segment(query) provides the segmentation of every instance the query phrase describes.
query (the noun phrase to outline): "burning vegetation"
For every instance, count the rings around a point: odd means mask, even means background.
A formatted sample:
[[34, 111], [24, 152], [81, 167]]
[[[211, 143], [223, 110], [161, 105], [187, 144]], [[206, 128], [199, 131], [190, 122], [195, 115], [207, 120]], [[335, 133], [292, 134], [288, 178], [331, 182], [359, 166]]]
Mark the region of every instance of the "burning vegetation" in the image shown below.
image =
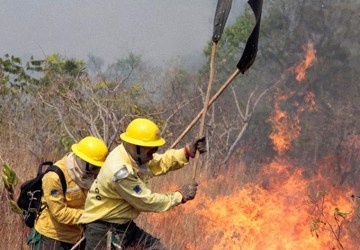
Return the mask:
[[[315, 94], [311, 92], [299, 93], [278, 87], [274, 95], [274, 110], [269, 120], [273, 130], [269, 136], [278, 155], [270, 162], [262, 166], [255, 177], [247, 180], [242, 172], [246, 167], [240, 162], [232, 162], [226, 170], [215, 178], [206, 178], [204, 174], [200, 179], [200, 192], [194, 201], [165, 215], [147, 215], [146, 220], [147, 227], [151, 227], [173, 249], [302, 249], [358, 249], [359, 216], [356, 205], [356, 197], [351, 195], [355, 192], [352, 187], [340, 184], [336, 178], [334, 159], [330, 157], [319, 162], [312, 171], [304, 171], [305, 167], [294, 164], [291, 159], [285, 155], [291, 149], [292, 143], [298, 138], [301, 132], [301, 114], [305, 112], [316, 112]], [[304, 46], [305, 58], [300, 64], [292, 68], [296, 74], [295, 78], [300, 83], [306, 76], [306, 71], [315, 60], [315, 51], [312, 44], [308, 44]], [[360, 146], [354, 137], [352, 142]], [[301, 102], [292, 101], [300, 98]], [[290, 107], [284, 106], [290, 102]]]

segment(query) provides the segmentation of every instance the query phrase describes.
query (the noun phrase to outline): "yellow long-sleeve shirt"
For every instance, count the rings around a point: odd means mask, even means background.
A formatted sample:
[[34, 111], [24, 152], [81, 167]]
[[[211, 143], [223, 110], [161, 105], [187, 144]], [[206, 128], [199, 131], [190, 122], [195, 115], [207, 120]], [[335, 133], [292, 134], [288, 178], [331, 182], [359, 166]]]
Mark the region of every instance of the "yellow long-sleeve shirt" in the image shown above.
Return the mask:
[[61, 182], [59, 176], [54, 172], [49, 172], [45, 174], [42, 180], [42, 188], [44, 193], [42, 198], [42, 202], [46, 202], [47, 206], [36, 221], [35, 228], [40, 234], [53, 239], [74, 244], [81, 238], [81, 229], [77, 224], [80, 217], [83, 212], [84, 205], [86, 197], [86, 191], [80, 188], [70, 177], [65, 164], [67, 156], [64, 157], [64, 158], [54, 164], [57, 166], [63, 171], [67, 185], [67, 190], [64, 198]]
[[182, 168], [188, 161], [186, 154], [184, 149], [173, 150], [169, 150], [162, 154], [153, 154], [154, 158], [147, 163], [147, 168], [138, 168], [133, 162], [126, 151], [123, 145], [118, 145], [108, 156], [95, 181], [90, 188], [85, 204], [85, 210], [78, 223], [86, 224], [98, 220], [106, 221], [112, 223], [123, 224], [138, 217], [141, 212], [163, 212], [181, 203], [182, 196], [179, 192], [159, 193], [154, 193], [147, 187], [148, 179], [154, 176], [162, 175], [170, 171]]

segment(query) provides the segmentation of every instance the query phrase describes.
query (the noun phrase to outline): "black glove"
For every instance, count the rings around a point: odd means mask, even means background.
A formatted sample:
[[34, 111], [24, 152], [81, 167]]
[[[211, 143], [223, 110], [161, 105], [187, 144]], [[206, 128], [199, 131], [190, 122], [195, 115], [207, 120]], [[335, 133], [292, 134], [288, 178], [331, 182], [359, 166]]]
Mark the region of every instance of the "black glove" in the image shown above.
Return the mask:
[[194, 183], [188, 184], [183, 186], [179, 191], [182, 195], [183, 196], [182, 203], [184, 203], [190, 200], [194, 199], [194, 198], [196, 194], [198, 183], [196, 182], [192, 182]]
[[202, 137], [197, 139], [191, 144], [186, 145], [185, 147], [186, 153], [188, 157], [194, 158], [196, 154], [196, 151], [199, 151], [200, 155], [201, 154], [207, 151], [206, 148], [206, 137]]

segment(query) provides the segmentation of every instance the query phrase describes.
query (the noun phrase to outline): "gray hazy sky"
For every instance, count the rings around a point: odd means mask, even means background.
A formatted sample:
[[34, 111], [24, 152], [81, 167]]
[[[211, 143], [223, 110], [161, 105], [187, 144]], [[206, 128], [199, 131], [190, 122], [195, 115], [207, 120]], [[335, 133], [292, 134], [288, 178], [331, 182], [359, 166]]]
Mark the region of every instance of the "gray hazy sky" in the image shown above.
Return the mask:
[[[42, 58], [49, 53], [58, 53], [69, 58], [86, 59], [89, 54], [103, 58], [107, 64], [125, 56], [130, 52], [141, 55], [145, 60], [159, 64], [175, 58], [194, 57], [200, 56], [204, 47], [212, 35], [214, 14], [217, 0], [95, 0], [0, 0], [0, 57], [7, 53], [17, 56], [26, 57], [33, 55], [37, 58]], [[240, 13], [233, 6], [232, 13]]]
[[[158, 65], [175, 58], [197, 57], [201, 55], [204, 47], [212, 35], [213, 27], [213, 21], [217, 0], [95, 0], [0, 0], [0, 57], [7, 53], [22, 57], [33, 55], [37, 58], [42, 58], [49, 53], [58, 53], [66, 57], [87, 60], [89, 54], [103, 58], [106, 63], [112, 63], [125, 56], [130, 52], [141, 55], [144, 60], [152, 62]], [[228, 20], [229, 24], [231, 15], [237, 15], [241, 12], [234, 9], [234, 3]]]

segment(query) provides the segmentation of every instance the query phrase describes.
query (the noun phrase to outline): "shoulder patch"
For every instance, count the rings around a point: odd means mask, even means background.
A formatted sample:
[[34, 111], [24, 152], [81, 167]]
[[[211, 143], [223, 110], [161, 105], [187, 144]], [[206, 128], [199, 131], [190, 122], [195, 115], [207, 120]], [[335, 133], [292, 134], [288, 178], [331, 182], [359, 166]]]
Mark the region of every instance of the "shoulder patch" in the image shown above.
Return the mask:
[[142, 191], [141, 187], [138, 185], [137, 185], [132, 189], [138, 194], [140, 194]]
[[54, 197], [56, 197], [59, 193], [59, 191], [55, 189], [52, 189], [50, 195]]
[[122, 168], [115, 172], [115, 174], [113, 176], [112, 181], [115, 182], [116, 182], [129, 176], [130, 174], [126, 166], [124, 165]]

